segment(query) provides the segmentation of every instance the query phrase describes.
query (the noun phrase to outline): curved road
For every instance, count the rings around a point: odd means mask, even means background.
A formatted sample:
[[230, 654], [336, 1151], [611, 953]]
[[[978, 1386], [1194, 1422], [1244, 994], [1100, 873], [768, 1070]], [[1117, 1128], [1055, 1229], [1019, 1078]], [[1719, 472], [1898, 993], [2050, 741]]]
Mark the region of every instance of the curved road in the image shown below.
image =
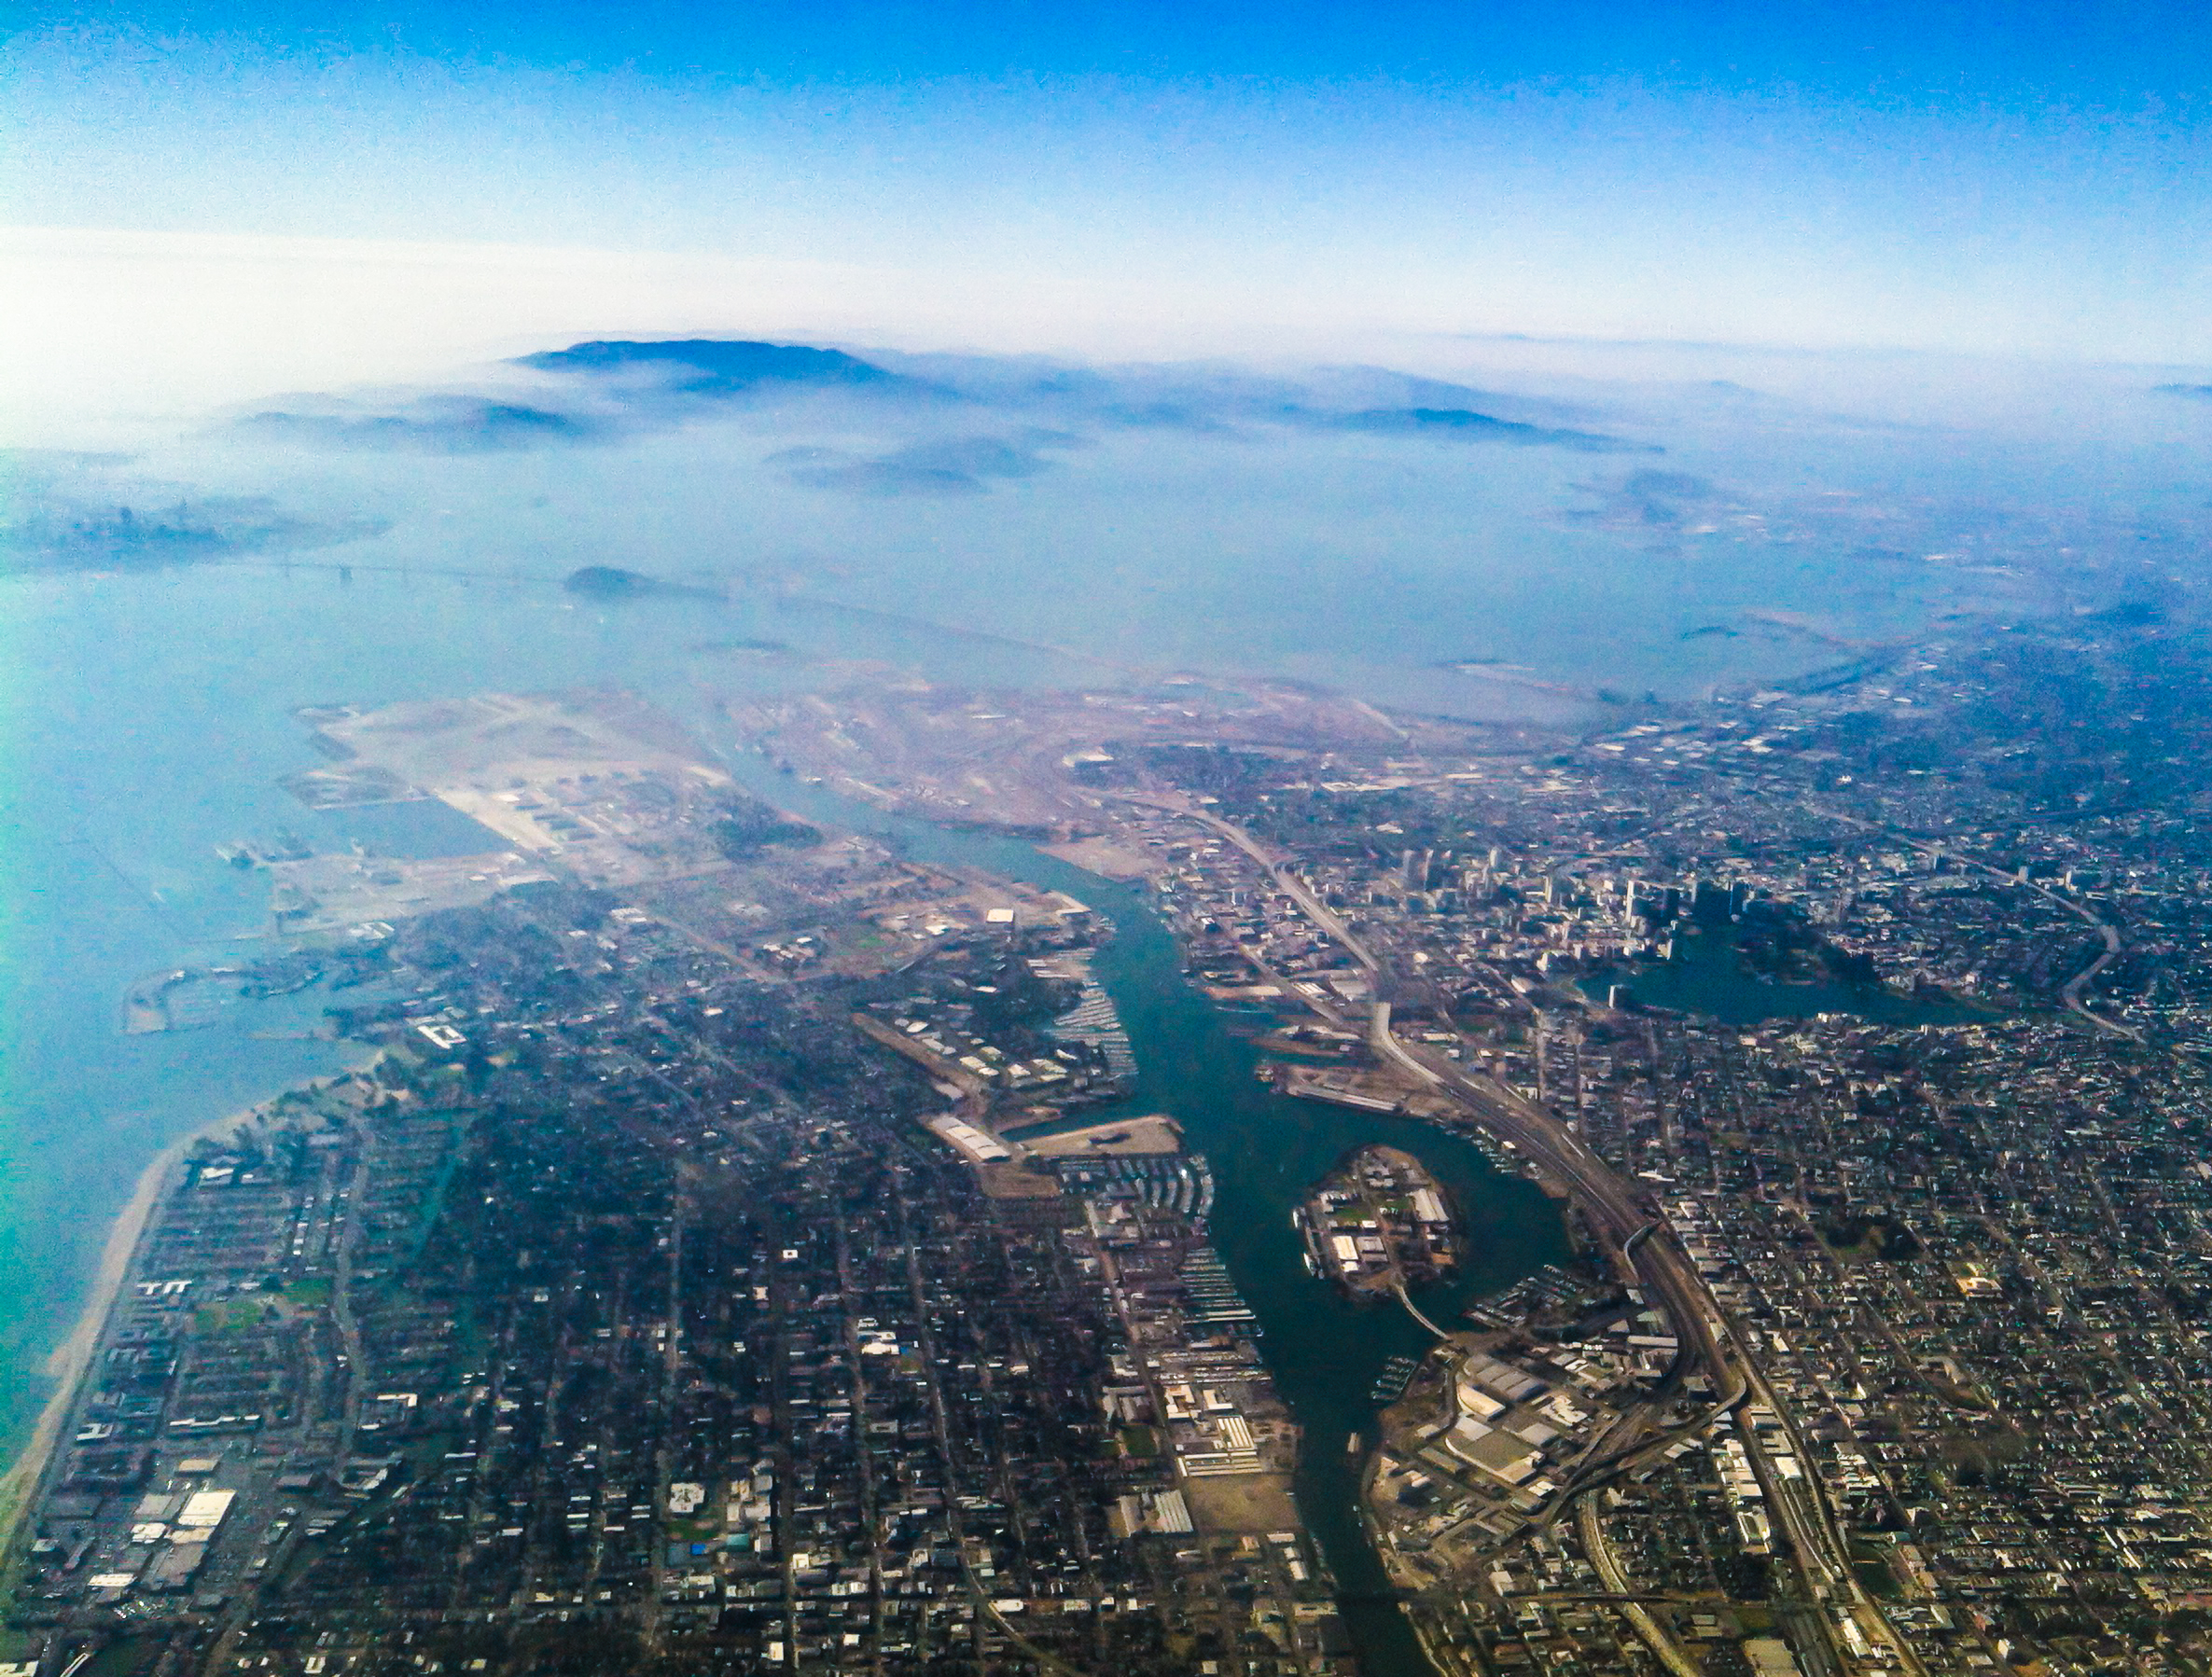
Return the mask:
[[[1509, 1143], [1569, 1194], [1611, 1257], [1638, 1279], [1647, 1302], [1659, 1307], [1675, 1329], [1679, 1350], [1675, 1374], [1700, 1367], [1711, 1382], [1716, 1400], [1695, 1424], [1701, 1429], [1755, 1393], [1783, 1420], [1801, 1462], [1810, 1462], [1778, 1396], [1756, 1371], [1715, 1297], [1663, 1220], [1643, 1206], [1634, 1189], [1563, 1122], [1502, 1083], [1395, 1034], [1390, 1002], [1377, 999], [1370, 1017], [1369, 1045], [1376, 1056], [1461, 1104], [1486, 1131]], [[1773, 1496], [1805, 1578], [1823, 1598], [1841, 1597], [1874, 1639], [1886, 1643], [1909, 1672], [1925, 1670], [1859, 1584], [1849, 1563], [1847, 1545], [1816, 1477], [1782, 1484], [1748, 1428], [1745, 1430], [1756, 1470]], [[1201, 824], [1252, 857], [1317, 926], [1337, 941], [1372, 978], [1383, 977], [1383, 963], [1288, 865], [1237, 826], [1181, 797], [1120, 793], [1123, 800], [1167, 811]], [[1662, 1450], [1682, 1429], [1650, 1439], [1634, 1425], [1586, 1462], [1560, 1502]], [[2069, 1006], [2102, 1029], [2133, 1037], [2135, 1033], [2093, 1014], [2080, 1001], [2080, 990], [2122, 948], [2118, 932], [2081, 906], [2043, 892], [2101, 930], [2107, 951], [2066, 988]], [[1825, 1612], [1811, 1605], [1795, 1616], [1806, 1636], [1816, 1627], [1822, 1646], [1802, 1651], [1818, 1667], [1846, 1670]], [[1640, 1609], [1629, 1615], [1635, 1630], [1669, 1671], [1682, 1672], [1687, 1658], [1657, 1622]], [[1578, 1509], [1587, 1549], [1612, 1589], [1623, 1587], [1592, 1504], [1585, 1499]]]
[[1925, 839], [1840, 811], [1810, 805], [1819, 814], [1870, 833], [1877, 833], [1937, 860], [1947, 858], [2008, 884], [2020, 885], [2085, 922], [2100, 935], [2105, 950], [2062, 987], [2061, 995], [2066, 1007], [2101, 1032], [2142, 1044], [2145, 1040], [2141, 1031], [2106, 1019], [2091, 1010], [2081, 997], [2088, 983], [2123, 951], [2125, 946], [2119, 930], [2084, 904], [1936, 841]]
[[1647, 1210], [1630, 1187], [1565, 1125], [1501, 1083], [1398, 1037], [1391, 1028], [1391, 1005], [1378, 1000], [1370, 1015], [1370, 1044], [1377, 1054], [1468, 1107], [1487, 1130], [1509, 1143], [1572, 1196], [1608, 1251], [1638, 1278], [1649, 1301], [1663, 1310], [1692, 1364], [1703, 1367], [1726, 1407], [1741, 1399], [1746, 1380], [1713, 1296], [1668, 1229]]

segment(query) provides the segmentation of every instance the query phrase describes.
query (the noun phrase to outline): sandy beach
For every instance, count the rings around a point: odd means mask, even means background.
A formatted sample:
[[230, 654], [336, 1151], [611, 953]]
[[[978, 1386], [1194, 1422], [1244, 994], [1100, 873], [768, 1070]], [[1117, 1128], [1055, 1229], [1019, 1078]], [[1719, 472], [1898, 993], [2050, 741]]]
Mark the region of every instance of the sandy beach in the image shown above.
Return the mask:
[[[57, 1383], [27, 1442], [0, 1482], [0, 1555], [11, 1546], [68, 1415], [146, 1226], [173, 1176], [197, 1143], [227, 1135], [257, 1118], [271, 1102], [266, 1101], [219, 1116], [176, 1141], [147, 1165], [111, 1229], [87, 1303], [70, 1336], [52, 1352], [44, 1372]], [[373, 1053], [355, 1066], [301, 1087], [324, 1088], [373, 1062]]]

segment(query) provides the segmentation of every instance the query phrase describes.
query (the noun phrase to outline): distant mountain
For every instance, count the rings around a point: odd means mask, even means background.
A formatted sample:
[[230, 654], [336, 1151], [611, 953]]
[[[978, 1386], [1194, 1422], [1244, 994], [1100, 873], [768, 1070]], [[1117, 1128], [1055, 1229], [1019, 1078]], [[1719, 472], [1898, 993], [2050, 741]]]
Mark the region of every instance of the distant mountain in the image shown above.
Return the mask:
[[643, 574], [617, 567], [587, 566], [572, 572], [563, 581], [563, 589], [569, 592], [599, 599], [625, 599], [640, 597], [657, 591], [657, 580]]
[[808, 385], [919, 392], [935, 390], [923, 382], [836, 350], [750, 340], [594, 340], [520, 358], [519, 364], [536, 370], [567, 373], [605, 374], [641, 368], [667, 370], [674, 387], [689, 393], [708, 395], [738, 393], [764, 385]]
[[980, 405], [1038, 415], [1059, 423], [1218, 433], [1258, 425], [1438, 435], [1593, 450], [1638, 446], [1592, 431], [1568, 428], [1590, 409], [1549, 398], [1483, 390], [1369, 366], [1327, 366], [1289, 376], [1208, 363], [1073, 367], [1033, 356], [885, 355], [884, 364]]
[[[1281, 430], [1365, 434], [1599, 452], [1662, 452], [1657, 447], [1579, 426], [1591, 410], [1545, 398], [1486, 391], [1371, 367], [1323, 367], [1296, 379], [1208, 363], [1082, 367], [1035, 357], [914, 356], [754, 340], [591, 340], [524, 355], [510, 365], [539, 376], [524, 390], [370, 393], [316, 399], [234, 421], [241, 430], [331, 448], [462, 453], [577, 446], [699, 423], [739, 410], [752, 416], [787, 409], [793, 446], [767, 456], [800, 486], [867, 495], [971, 495], [1051, 467], [1048, 452], [1082, 448], [1104, 433], [1132, 429], [1248, 436]], [[800, 431], [842, 404], [844, 434], [833, 447]], [[985, 416], [1029, 422], [1013, 431]], [[948, 422], [968, 435], [946, 436]]]
[[781, 450], [767, 457], [767, 464], [785, 466], [793, 481], [807, 487], [877, 496], [942, 496], [983, 493], [992, 481], [1034, 477], [1055, 464], [1039, 450], [1070, 447], [1081, 440], [1065, 434], [1035, 429], [1010, 438], [984, 436], [932, 439], [871, 459], [831, 448], [805, 447]]
[[1644, 444], [1600, 433], [1538, 426], [1463, 409], [1413, 408], [1370, 409], [1322, 422], [1335, 428], [1389, 435], [1427, 435], [1518, 445], [1558, 447], [1591, 452], [1661, 452], [1657, 445]]
[[586, 441], [596, 438], [604, 428], [587, 418], [508, 401], [462, 396], [429, 396], [409, 403], [396, 411], [374, 413], [320, 410], [265, 410], [238, 421], [241, 429], [321, 446], [365, 449], [419, 450], [436, 452], [467, 452], [526, 449], [549, 443]]
[[686, 340], [651, 341], [594, 340], [522, 357], [516, 366], [566, 376], [577, 382], [542, 387], [526, 402], [507, 395], [452, 392], [323, 398], [307, 407], [254, 412], [234, 423], [242, 431], [324, 447], [456, 453], [511, 450], [596, 442], [694, 418], [702, 409], [756, 393], [825, 391], [950, 396], [944, 389], [835, 350], [744, 340]]
[[651, 596], [668, 596], [696, 598], [723, 598], [719, 591], [685, 584], [674, 583], [642, 573], [618, 567], [594, 565], [579, 568], [563, 578], [564, 590], [583, 597], [606, 602], [629, 600]]
[[2166, 383], [2155, 387], [2155, 393], [2200, 400], [2212, 401], [2212, 384]]

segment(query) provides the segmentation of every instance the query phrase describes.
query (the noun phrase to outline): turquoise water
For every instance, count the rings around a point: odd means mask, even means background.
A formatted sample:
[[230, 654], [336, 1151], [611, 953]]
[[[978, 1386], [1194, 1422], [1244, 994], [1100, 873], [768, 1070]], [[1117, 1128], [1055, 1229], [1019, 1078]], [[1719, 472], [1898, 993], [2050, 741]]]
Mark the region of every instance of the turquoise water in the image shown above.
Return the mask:
[[[1692, 695], [1718, 682], [1759, 681], [1837, 659], [1837, 646], [1743, 617], [1747, 611], [1798, 613], [1852, 639], [1885, 639], [1996, 597], [2016, 609], [2021, 584], [1942, 566], [1868, 563], [1849, 532], [1783, 543], [1668, 538], [1648, 528], [1598, 525], [1578, 517], [1646, 457], [1439, 447], [1372, 437], [1113, 425], [1058, 453], [1058, 464], [997, 493], [944, 497], [837, 494], [798, 485], [767, 458], [800, 440], [849, 445], [864, 415], [771, 410], [590, 449], [445, 457], [187, 443], [113, 474], [104, 490], [128, 500], [138, 478], [159, 474], [342, 524], [380, 517], [390, 529], [301, 559], [410, 571], [427, 611], [447, 609], [434, 574], [557, 578], [577, 566], [610, 564], [716, 587], [728, 581], [1079, 650], [1126, 669], [1271, 672], [1355, 688], [1367, 697], [1426, 710], [1513, 714], [1544, 696], [1437, 666], [1489, 658], [1568, 686]], [[1771, 492], [1794, 497], [1816, 486], [1918, 498], [1927, 449], [1858, 431], [1841, 449], [1788, 433], [1710, 459], [1692, 435], [1670, 438], [1667, 469], [1734, 479], [1754, 466]], [[965, 430], [1007, 423], [981, 409], [944, 423]], [[813, 643], [811, 627], [769, 636]], [[1694, 631], [1732, 624], [1733, 637]]]
[[[1849, 535], [1789, 544], [1650, 541], [1572, 518], [1624, 464], [1537, 450], [1458, 452], [1354, 437], [1270, 442], [1253, 434], [1107, 429], [1020, 488], [958, 502], [832, 495], [795, 486], [766, 457], [794, 440], [775, 415], [555, 455], [339, 455], [235, 447], [209, 434], [135, 460], [79, 461], [87, 504], [235, 492], [335, 523], [389, 522], [385, 534], [302, 557], [327, 568], [185, 569], [116, 576], [0, 577], [0, 1454], [21, 1439], [47, 1392], [38, 1368], [78, 1313], [106, 1230], [146, 1161], [182, 1133], [338, 1063], [338, 1046], [281, 1036], [313, 1020], [313, 992], [241, 1009], [204, 1032], [126, 1038], [117, 1031], [119, 996], [141, 975], [252, 948], [266, 917], [266, 880], [221, 865], [216, 844], [280, 835], [419, 854], [466, 852], [480, 837], [438, 805], [316, 815], [281, 791], [280, 777], [314, 764], [297, 706], [596, 685], [630, 687], [698, 722], [731, 689], [823, 686], [896, 668], [951, 684], [1079, 686], [1176, 668], [1297, 676], [1387, 702], [1463, 715], [1563, 710], [1565, 700], [1438, 667], [1475, 658], [1524, 666], [1535, 680], [1683, 695], [1833, 661], [1839, 646], [1746, 615], [1798, 612], [1851, 639], [1890, 639], [1958, 612], [2052, 610], [2074, 582], [2021, 565], [2019, 578], [1857, 554]], [[1560, 1254], [1558, 1216], [1522, 1183], [1496, 1174], [1471, 1145], [1428, 1128], [1278, 1099], [1250, 1077], [1251, 1052], [1176, 976], [1171, 945], [1139, 896], [1008, 842], [905, 825], [902, 840], [1096, 899], [1123, 929], [1098, 969], [1125, 1011], [1143, 1065], [1133, 1105], [1173, 1111], [1217, 1164], [1221, 1249], [1266, 1326], [1269, 1353], [1310, 1434], [1301, 1499], [1353, 1601], [1354, 1625], [1377, 1677], [1420, 1667], [1394, 1608], [1358, 1604], [1380, 1582], [1353, 1521], [1346, 1433], [1372, 1430], [1366, 1392], [1385, 1357], [1421, 1349], [1420, 1331], [1395, 1310], [1356, 1310], [1303, 1272], [1287, 1207], [1353, 1143], [1388, 1139], [1424, 1157], [1475, 1218], [1473, 1263], [1430, 1313]], [[2047, 462], [1914, 433], [1777, 429], [1769, 418], [1669, 443], [1668, 467], [1730, 478], [1754, 469], [1777, 493], [1846, 488], [1916, 506], [1955, 495], [2002, 506], [2061, 492]], [[1831, 987], [1757, 986], [1715, 947], [1628, 979], [1647, 1001], [1742, 1018], [1916, 1005]], [[732, 603], [665, 599], [579, 607], [552, 580], [579, 564], [612, 564], [744, 589]], [[2089, 506], [2152, 491], [2103, 458], [2066, 482]], [[755, 660], [685, 650], [750, 638], [791, 644], [800, 657]]]
[[[471, 825], [428, 804], [321, 814], [299, 807], [276, 783], [314, 763], [299, 706], [596, 684], [642, 689], [727, 749], [707, 702], [714, 693], [824, 680], [822, 663], [691, 658], [681, 647], [748, 635], [787, 641], [821, 659], [893, 662], [944, 681], [1072, 686], [1097, 679], [1096, 666], [1017, 645], [833, 611], [671, 601], [586, 610], [552, 589], [202, 570], [0, 582], [9, 677], [0, 700], [0, 1436], [19, 1442], [49, 1390], [40, 1366], [80, 1311], [108, 1227], [148, 1159], [183, 1133], [341, 1062], [338, 1045], [279, 1036], [312, 1024], [323, 999], [313, 991], [240, 1009], [208, 1030], [126, 1038], [118, 1031], [120, 994], [143, 974], [252, 948], [264, 926], [267, 879], [225, 866], [216, 844], [290, 832], [315, 844], [449, 854], [477, 843]], [[1563, 1254], [1557, 1213], [1524, 1183], [1497, 1174], [1472, 1144], [1425, 1126], [1279, 1099], [1251, 1076], [1252, 1052], [1179, 977], [1173, 944], [1140, 894], [1007, 840], [882, 819], [916, 852], [977, 863], [1093, 900], [1122, 928], [1098, 969], [1124, 1011], [1142, 1066], [1132, 1106], [1173, 1112], [1217, 1171], [1217, 1239], [1267, 1330], [1266, 1350], [1310, 1436], [1301, 1498], [1348, 1593], [1368, 1596], [1383, 1582], [1356, 1526], [1347, 1433], [1373, 1429], [1367, 1393], [1385, 1357], [1422, 1350], [1425, 1336], [1400, 1310], [1355, 1308], [1305, 1272], [1287, 1213], [1301, 1193], [1354, 1144], [1386, 1138], [1419, 1154], [1456, 1193], [1474, 1219], [1473, 1262], [1432, 1314]], [[1420, 1668], [1396, 1608], [1354, 1602], [1355, 1628], [1378, 1674]], [[826, 795], [770, 775], [778, 801], [812, 807]]]
[[[293, 711], [301, 705], [579, 685], [636, 686], [683, 711], [698, 705], [700, 662], [673, 650], [708, 635], [797, 638], [785, 613], [669, 603], [605, 614], [577, 609], [554, 589], [486, 589], [395, 578], [341, 583], [335, 574], [179, 570], [134, 576], [0, 579], [0, 1445], [12, 1451], [48, 1393], [40, 1367], [77, 1316], [109, 1225], [148, 1160], [183, 1133], [341, 1063], [333, 1044], [257, 1037], [312, 1025], [323, 1002], [314, 992], [239, 1010], [207, 1031], [126, 1037], [118, 1031], [122, 992], [137, 977], [253, 947], [266, 921], [267, 878], [223, 865], [216, 845], [289, 831], [324, 849], [362, 843], [403, 854], [460, 853], [482, 843], [473, 825], [432, 803], [321, 814], [302, 808], [276, 782], [318, 762]], [[1075, 679], [1044, 657], [999, 648], [986, 667], [972, 642], [904, 643], [897, 627], [818, 613], [805, 617], [806, 641], [835, 656], [916, 663], [939, 674], [988, 667], [1010, 680]], [[755, 671], [714, 664], [716, 685], [805, 678], [805, 668]]]

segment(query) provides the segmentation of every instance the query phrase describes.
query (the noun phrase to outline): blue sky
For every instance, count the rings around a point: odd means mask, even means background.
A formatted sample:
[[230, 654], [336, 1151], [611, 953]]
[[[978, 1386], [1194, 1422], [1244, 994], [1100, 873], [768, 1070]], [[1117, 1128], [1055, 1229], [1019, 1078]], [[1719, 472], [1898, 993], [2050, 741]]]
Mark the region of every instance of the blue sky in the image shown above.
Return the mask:
[[812, 4], [800, 6], [552, 3], [535, 5], [22, 5], [12, 9], [26, 35], [95, 24], [170, 38], [228, 39], [282, 54], [366, 50], [395, 42], [431, 58], [496, 60], [602, 72], [623, 66], [772, 80], [886, 83], [951, 76], [1127, 74], [1147, 76], [1258, 76], [1306, 81], [1381, 76], [1478, 86], [1554, 76], [1631, 74], [1683, 84], [1784, 84], [1827, 90], [1850, 100], [1941, 96], [2126, 104], [2148, 95], [2181, 96], [2202, 86], [2205, 45], [2202, 8], [2182, 4], [2024, 0], [1974, 4], [1632, 4], [1618, 0], [1479, 5], [1166, 4], [1147, 0], [1109, 5]]
[[2203, 122], [2212, 30], [2201, 5], [1761, 6], [1565, 3], [1440, 6], [1189, 5], [23, 7], [0, 59], [10, 142], [0, 163], [0, 215], [17, 225], [703, 255], [894, 270], [968, 292], [1124, 284], [1151, 308], [1444, 333], [1517, 331], [1831, 346], [1873, 344], [2183, 364], [2212, 357], [2212, 155]]

